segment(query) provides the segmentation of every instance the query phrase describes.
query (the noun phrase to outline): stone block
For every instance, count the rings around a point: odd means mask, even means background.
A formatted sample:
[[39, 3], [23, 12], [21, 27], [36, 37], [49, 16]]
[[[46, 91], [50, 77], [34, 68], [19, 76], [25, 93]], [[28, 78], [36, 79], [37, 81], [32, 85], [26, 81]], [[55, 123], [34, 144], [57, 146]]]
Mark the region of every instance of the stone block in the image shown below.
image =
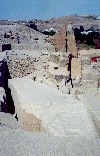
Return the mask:
[[[18, 114], [18, 122], [25, 127], [23, 128], [32, 131], [44, 131], [44, 130], [49, 132], [56, 136], [63, 137], [65, 137], [70, 133], [72, 137], [72, 135], [78, 136], [82, 136], [86, 137], [89, 136], [89, 138], [93, 137], [96, 135], [94, 127], [91, 120], [87, 114], [87, 110], [84, 104], [79, 101], [75, 99], [71, 96], [67, 94], [63, 94], [56, 88], [51, 87], [42, 83], [34, 81], [28, 78], [23, 77], [25, 78], [20, 79], [16, 78], [16, 79], [9, 80], [9, 86], [11, 89], [12, 97], [14, 101], [16, 113]], [[65, 85], [66, 89], [62, 88], [63, 89], [67, 91], [67, 85], [66, 87]]]
[[79, 58], [72, 58], [71, 65], [71, 74], [72, 80], [76, 81], [75, 80], [77, 81], [78, 79], [79, 83], [81, 78], [82, 78], [81, 63], [81, 59]]

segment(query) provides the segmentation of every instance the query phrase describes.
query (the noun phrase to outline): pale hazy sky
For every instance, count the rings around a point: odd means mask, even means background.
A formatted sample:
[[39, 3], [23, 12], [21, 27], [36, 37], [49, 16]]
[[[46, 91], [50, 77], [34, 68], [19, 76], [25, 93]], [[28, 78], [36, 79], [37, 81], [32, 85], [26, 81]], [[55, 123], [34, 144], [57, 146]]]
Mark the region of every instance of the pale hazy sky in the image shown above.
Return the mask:
[[0, 19], [14, 19], [12, 20], [21, 19], [26, 19], [24, 18], [31, 19], [46, 19], [54, 17], [58, 17], [68, 15], [78, 14], [83, 15], [81, 14], [86, 14], [90, 13], [91, 14], [100, 15], [100, 0], [0, 0]]

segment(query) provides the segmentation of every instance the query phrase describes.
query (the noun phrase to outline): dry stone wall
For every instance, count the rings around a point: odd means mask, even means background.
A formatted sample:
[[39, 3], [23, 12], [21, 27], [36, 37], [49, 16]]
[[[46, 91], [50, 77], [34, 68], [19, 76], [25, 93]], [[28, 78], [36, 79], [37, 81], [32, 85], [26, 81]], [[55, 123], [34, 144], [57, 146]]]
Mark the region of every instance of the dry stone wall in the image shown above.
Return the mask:
[[9, 59], [8, 62], [8, 66], [11, 78], [17, 77], [21, 77], [26, 76], [29, 74], [31, 74], [34, 70], [34, 61], [36, 60], [29, 58], [23, 59], [17, 58], [13, 58], [15, 59]]
[[24, 56], [20, 55], [22, 56], [18, 56], [18, 55], [14, 53], [15, 54], [13, 54], [9, 56], [9, 55], [8, 53], [7, 59], [7, 63], [9, 71], [11, 78], [19, 77], [20, 78], [26, 76], [27, 76], [32, 73], [33, 73], [35, 69], [35, 65], [38, 61], [38, 59], [34, 57], [29, 56], [25, 54], [22, 55]]

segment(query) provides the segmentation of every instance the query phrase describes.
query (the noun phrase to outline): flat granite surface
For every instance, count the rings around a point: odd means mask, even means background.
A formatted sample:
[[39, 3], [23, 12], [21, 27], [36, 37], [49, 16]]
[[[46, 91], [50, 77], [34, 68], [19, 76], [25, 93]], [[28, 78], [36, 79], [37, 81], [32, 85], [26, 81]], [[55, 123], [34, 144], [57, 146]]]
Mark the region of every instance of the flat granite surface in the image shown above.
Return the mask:
[[88, 114], [86, 106], [80, 101], [75, 99], [72, 95], [65, 94], [61, 93], [58, 89], [54, 88], [42, 83], [34, 81], [31, 79], [27, 77], [22, 77], [24, 78], [15, 78], [11, 80], [9, 80], [9, 86], [11, 90], [12, 97], [15, 103], [15, 108], [17, 112], [16, 113], [22, 109], [34, 116], [42, 121], [42, 124], [45, 129], [52, 134], [56, 136], [65, 137], [70, 134], [71, 135], [80, 136], [84, 136], [88, 138], [96, 137], [96, 131], [94, 127], [94, 125], [91, 119]]
[[19, 128], [16, 120], [13, 115], [2, 113], [0, 113], [0, 156], [44, 156], [99, 156], [100, 152], [100, 143], [98, 139], [96, 138], [89, 138], [70, 135], [66, 134], [68, 135], [65, 137], [59, 137], [51, 135], [47, 132], [38, 132], [40, 133], [33, 132], [29, 132]]

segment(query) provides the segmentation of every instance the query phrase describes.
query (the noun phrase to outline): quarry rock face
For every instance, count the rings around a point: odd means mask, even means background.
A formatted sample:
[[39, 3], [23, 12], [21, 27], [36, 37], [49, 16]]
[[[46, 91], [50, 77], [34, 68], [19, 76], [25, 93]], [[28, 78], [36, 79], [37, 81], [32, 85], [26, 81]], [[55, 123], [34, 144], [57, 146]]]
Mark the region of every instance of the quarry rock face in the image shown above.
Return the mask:
[[0, 112], [6, 112], [6, 114], [8, 110], [7, 106], [6, 95], [5, 87], [6, 89], [7, 81], [6, 80], [8, 79], [8, 75], [6, 74], [8, 74], [6, 68], [6, 59], [5, 61], [6, 57], [6, 54], [4, 53], [5, 54], [1, 54], [0, 57]]

